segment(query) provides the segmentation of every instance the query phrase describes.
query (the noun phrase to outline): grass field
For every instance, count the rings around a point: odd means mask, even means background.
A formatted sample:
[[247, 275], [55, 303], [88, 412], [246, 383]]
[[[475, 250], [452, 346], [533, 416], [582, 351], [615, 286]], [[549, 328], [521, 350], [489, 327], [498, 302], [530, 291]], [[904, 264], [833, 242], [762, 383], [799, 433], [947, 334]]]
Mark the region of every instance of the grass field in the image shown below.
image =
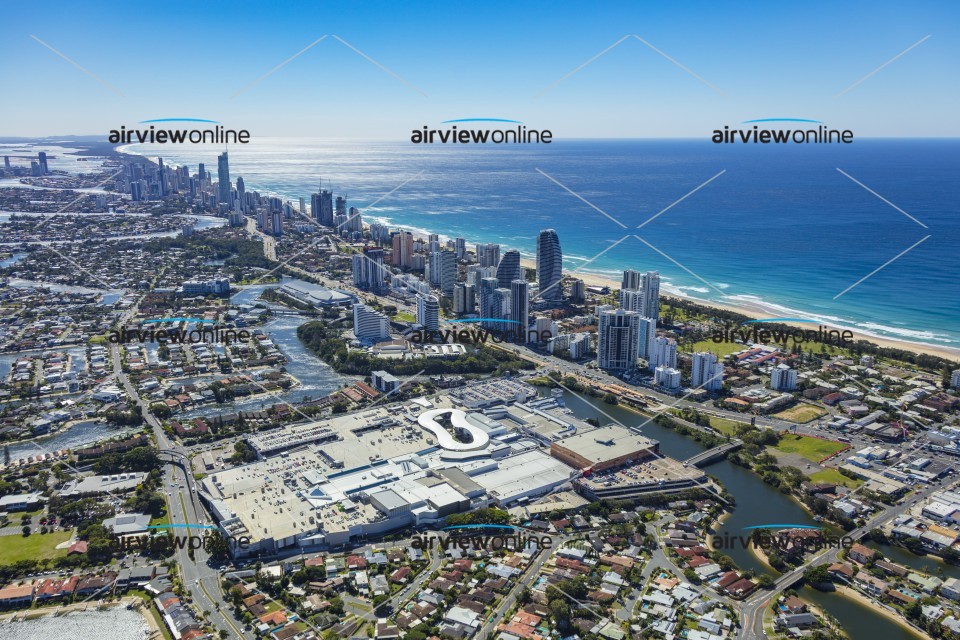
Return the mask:
[[405, 312], [398, 312], [392, 319], [398, 322], [415, 322], [416, 318], [413, 314]]
[[736, 432], [735, 430], [738, 425], [748, 425], [749, 423], [740, 422], [728, 419], [711, 416], [710, 421], [711, 427], [719, 431], [725, 435], [736, 436]]
[[720, 357], [721, 357], [744, 350], [746, 346], [741, 344], [724, 342], [718, 343], [708, 340], [704, 340], [695, 343], [682, 345], [679, 350], [690, 353], [704, 351], [709, 351]]
[[66, 555], [67, 549], [56, 549], [57, 545], [70, 539], [72, 531], [57, 531], [52, 533], [42, 534], [35, 532], [27, 537], [19, 535], [0, 536], [0, 565], [11, 564], [21, 560], [39, 560], [50, 559]]
[[775, 448], [784, 453], [791, 453], [799, 455], [812, 461], [817, 462], [833, 454], [848, 446], [842, 443], [823, 440], [797, 434], [784, 434]]
[[863, 483], [863, 480], [851, 478], [845, 476], [835, 469], [825, 469], [809, 476], [813, 482], [822, 482], [838, 484], [842, 484], [852, 489], [857, 487]]
[[826, 411], [818, 407], [803, 403], [799, 403], [789, 408], [771, 415], [773, 417], [800, 424], [809, 422], [826, 414]]

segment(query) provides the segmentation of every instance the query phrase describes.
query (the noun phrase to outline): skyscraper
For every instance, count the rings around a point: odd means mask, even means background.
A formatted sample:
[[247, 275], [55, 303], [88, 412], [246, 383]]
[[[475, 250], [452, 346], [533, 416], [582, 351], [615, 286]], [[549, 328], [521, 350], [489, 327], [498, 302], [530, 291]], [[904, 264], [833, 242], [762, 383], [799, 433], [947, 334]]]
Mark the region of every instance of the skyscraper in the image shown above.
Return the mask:
[[709, 352], [698, 352], [693, 355], [691, 385], [694, 388], [702, 388], [708, 391], [715, 392], [722, 390], [723, 364], [719, 362], [714, 354]]
[[335, 203], [335, 208], [334, 215], [347, 215], [346, 199], [345, 197], [337, 196]]
[[560, 300], [564, 297], [561, 284], [562, 270], [562, 253], [559, 239], [555, 229], [545, 229], [540, 232], [537, 242], [537, 253], [536, 264], [540, 298], [547, 300]]
[[311, 195], [311, 215], [318, 224], [325, 226], [333, 226], [334, 221], [332, 191], [322, 190], [318, 193]]
[[598, 367], [605, 370], [626, 371], [633, 369], [637, 366], [640, 323], [640, 316], [636, 312], [619, 309], [608, 309], [599, 312], [597, 359]]
[[377, 290], [383, 287], [384, 274], [383, 263], [383, 249], [367, 246], [363, 251], [363, 255], [355, 254], [352, 258], [352, 268], [353, 284], [361, 288]]
[[503, 332], [511, 331], [515, 325], [503, 320], [510, 320], [511, 306], [511, 292], [509, 288], [499, 287], [493, 291], [491, 298], [491, 318], [496, 318], [500, 320], [491, 322], [489, 328]]
[[518, 279], [511, 282], [510, 291], [511, 308], [510, 312], [511, 326], [509, 330], [514, 332], [518, 337], [517, 342], [527, 342], [528, 331], [527, 331], [529, 311], [529, 284], [524, 280]]
[[641, 275], [639, 271], [633, 270], [624, 270], [622, 279], [621, 290], [628, 289], [636, 290], [640, 289]]
[[245, 212], [247, 211], [246, 195], [244, 182], [242, 177], [238, 176], [236, 183], [237, 193], [237, 197], [239, 204], [240, 211]]
[[392, 237], [392, 265], [410, 269], [413, 265], [413, 236], [411, 232], [405, 231], [399, 231]]
[[425, 329], [434, 331], [439, 329], [439, 301], [436, 296], [429, 294], [417, 294], [417, 322]]
[[270, 233], [274, 237], [282, 237], [282, 219], [281, 212], [276, 210], [272, 212], [271, 218], [272, 222]]
[[47, 175], [49, 173], [49, 169], [47, 159], [47, 154], [42, 151], [38, 153], [38, 161], [41, 171], [43, 175]]
[[364, 305], [359, 303], [353, 305], [354, 319], [354, 334], [358, 340], [376, 342], [389, 340], [389, 319], [385, 315], [373, 310], [369, 309]]
[[228, 154], [226, 151], [218, 157], [218, 202], [223, 203], [232, 204], [231, 193], [231, 186], [229, 173]]
[[620, 305], [623, 309], [640, 313], [642, 313], [644, 307], [643, 302], [642, 291], [635, 289], [621, 289], [620, 294]]
[[674, 340], [664, 337], [657, 337], [654, 341], [652, 351], [649, 358], [649, 368], [652, 370], [662, 366], [667, 368], [676, 369], [677, 363], [677, 345]]
[[438, 266], [440, 271], [439, 276], [439, 284], [442, 294], [447, 297], [452, 296], [457, 277], [457, 261], [455, 253], [450, 251], [440, 251], [434, 254], [439, 256]]
[[458, 237], [454, 239], [455, 247], [455, 253], [458, 260], [463, 260], [466, 255], [466, 247], [464, 238]]
[[455, 285], [453, 295], [453, 309], [456, 314], [472, 313], [475, 309], [475, 289], [473, 284], [465, 283], [459, 283]]
[[478, 244], [476, 247], [476, 255], [479, 266], [484, 267], [497, 267], [500, 261], [500, 245], [496, 244]]
[[485, 319], [482, 323], [483, 328], [499, 328], [500, 323], [493, 320], [499, 317], [494, 311], [494, 293], [498, 287], [498, 281], [496, 277], [483, 277], [480, 282], [480, 287], [477, 294], [479, 305], [480, 316]]
[[497, 276], [499, 288], [510, 288], [511, 284], [514, 280], [522, 279], [522, 274], [520, 262], [520, 253], [516, 250], [508, 250], [501, 259], [497, 267]]
[[585, 302], [586, 287], [584, 281], [580, 279], [573, 279], [571, 283], [570, 300], [573, 302]]
[[638, 357], [648, 360], [653, 349], [654, 341], [656, 337], [656, 320], [654, 319], [641, 316], [638, 325], [638, 349], [637, 353]]
[[657, 319], [659, 318], [659, 302], [660, 274], [656, 271], [647, 271], [641, 278], [641, 289], [643, 296], [643, 307], [642, 314], [647, 317]]
[[[165, 169], [162, 158], [158, 157], [158, 174], [159, 194], [161, 198], [166, 196], [168, 193], [168, 189], [167, 178]], [[42, 151], [40, 155], [44, 155]]]
[[202, 186], [206, 178], [205, 165], [204, 163], [199, 163], [198, 172], [198, 179]]

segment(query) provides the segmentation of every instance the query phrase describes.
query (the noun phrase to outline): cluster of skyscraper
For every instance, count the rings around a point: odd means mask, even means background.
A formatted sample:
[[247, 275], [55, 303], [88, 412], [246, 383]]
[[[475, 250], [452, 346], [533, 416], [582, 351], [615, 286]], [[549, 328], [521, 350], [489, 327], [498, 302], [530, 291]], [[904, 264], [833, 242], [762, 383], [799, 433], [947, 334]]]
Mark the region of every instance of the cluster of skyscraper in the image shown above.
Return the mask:
[[[679, 389], [682, 375], [677, 368], [677, 345], [674, 339], [656, 335], [659, 310], [660, 274], [655, 271], [643, 273], [633, 270], [625, 270], [623, 276], [620, 293], [620, 309], [606, 304], [597, 307], [598, 330], [597, 363], [599, 368], [610, 371], [629, 373], [636, 371], [640, 359], [647, 361], [647, 368], [654, 373], [654, 383], [669, 389]], [[722, 389], [723, 365], [712, 352], [694, 353], [691, 386], [713, 392]]]

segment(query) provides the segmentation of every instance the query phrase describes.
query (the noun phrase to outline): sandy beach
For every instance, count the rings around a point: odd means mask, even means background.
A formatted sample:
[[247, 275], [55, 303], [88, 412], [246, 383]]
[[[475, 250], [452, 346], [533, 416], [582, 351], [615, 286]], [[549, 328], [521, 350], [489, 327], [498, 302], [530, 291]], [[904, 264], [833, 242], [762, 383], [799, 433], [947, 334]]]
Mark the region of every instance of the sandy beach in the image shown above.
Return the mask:
[[[875, 336], [851, 329], [842, 329], [851, 331], [855, 340], [865, 340], [881, 346], [906, 350], [913, 353], [933, 355], [960, 362], [960, 349], [958, 349]], [[753, 306], [729, 304], [671, 292], [664, 293], [663, 297], [687, 300], [706, 306], [738, 313], [753, 319], [778, 317], [781, 312], [772, 307], [757, 304]], [[564, 272], [568, 276], [573, 276], [584, 281], [587, 286], [604, 286], [618, 290], [622, 282], [594, 274], [580, 272]], [[535, 261], [530, 259], [521, 259], [521, 266], [535, 270]], [[783, 322], [782, 324], [802, 329], [810, 329], [811, 325], [798, 323]], [[824, 325], [833, 328], [840, 328], [824, 322]]]

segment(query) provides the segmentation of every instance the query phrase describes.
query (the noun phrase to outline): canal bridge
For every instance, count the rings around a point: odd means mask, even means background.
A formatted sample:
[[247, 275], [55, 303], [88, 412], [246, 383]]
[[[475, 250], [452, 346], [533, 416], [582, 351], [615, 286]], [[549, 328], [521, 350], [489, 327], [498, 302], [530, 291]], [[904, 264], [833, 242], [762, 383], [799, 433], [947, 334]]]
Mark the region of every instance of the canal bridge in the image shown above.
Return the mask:
[[713, 448], [693, 456], [684, 461], [685, 465], [690, 466], [701, 467], [723, 458], [729, 453], [742, 447], [743, 443], [740, 439], [732, 439], [732, 440]]

